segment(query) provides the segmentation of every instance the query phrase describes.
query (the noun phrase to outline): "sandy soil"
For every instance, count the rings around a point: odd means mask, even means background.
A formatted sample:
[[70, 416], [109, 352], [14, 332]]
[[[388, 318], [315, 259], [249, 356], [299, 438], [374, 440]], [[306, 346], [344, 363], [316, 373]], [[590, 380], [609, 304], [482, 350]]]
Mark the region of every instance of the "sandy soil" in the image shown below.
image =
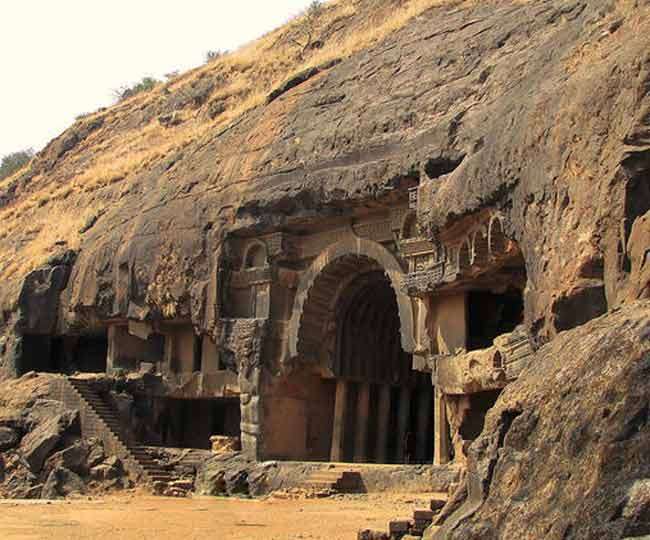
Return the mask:
[[31, 540], [36, 539], [59, 540], [97, 539], [108, 540], [170, 540], [219, 539], [240, 540], [305, 540], [309, 539], [354, 540], [359, 528], [387, 529], [387, 520], [411, 515], [414, 507], [426, 508], [431, 497], [421, 494], [339, 496], [325, 499], [285, 499], [274, 497], [260, 500], [213, 498], [173, 499], [136, 494], [126, 494], [112, 497], [47, 503], [40, 501], [0, 501], [0, 539], [5, 540]]

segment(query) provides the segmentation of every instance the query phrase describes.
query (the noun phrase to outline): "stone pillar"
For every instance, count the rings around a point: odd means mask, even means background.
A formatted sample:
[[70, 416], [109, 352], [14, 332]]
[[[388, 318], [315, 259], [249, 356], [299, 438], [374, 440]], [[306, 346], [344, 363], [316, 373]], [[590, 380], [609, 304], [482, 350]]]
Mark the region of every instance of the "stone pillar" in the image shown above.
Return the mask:
[[429, 429], [428, 431], [429, 420], [432, 412], [431, 393], [431, 386], [427, 385], [419, 389], [417, 414], [416, 455], [417, 462], [423, 463], [426, 458], [427, 450], [429, 439]]
[[391, 391], [390, 385], [380, 385], [380, 391], [378, 411], [377, 433], [376, 452], [376, 461], [379, 463], [386, 463], [388, 460], [388, 435], [390, 424], [390, 413]]
[[438, 388], [435, 388], [434, 415], [434, 465], [442, 465], [449, 462], [449, 429], [446, 414], [444, 396]]
[[117, 339], [117, 325], [109, 325], [107, 332], [108, 345], [107, 356], [107, 365], [106, 370], [107, 374], [112, 375], [113, 371], [118, 352]]
[[370, 383], [360, 383], [359, 387], [357, 404], [356, 419], [356, 427], [354, 453], [354, 461], [361, 463], [367, 461], [367, 446], [368, 432], [369, 414], [370, 392]]
[[409, 431], [410, 411], [411, 399], [411, 388], [404, 386], [400, 389], [398, 416], [398, 441], [397, 439], [398, 450], [397, 454], [398, 462], [404, 462], [406, 457], [406, 448], [405, 446], [407, 434]]
[[343, 460], [345, 426], [348, 391], [348, 383], [343, 380], [338, 380], [336, 390], [331, 447], [330, 460], [334, 462], [339, 462]]
[[164, 335], [164, 356], [162, 368], [159, 370], [163, 373], [168, 374], [173, 373], [176, 366], [174, 366], [175, 346], [175, 341], [173, 333], [169, 333]]

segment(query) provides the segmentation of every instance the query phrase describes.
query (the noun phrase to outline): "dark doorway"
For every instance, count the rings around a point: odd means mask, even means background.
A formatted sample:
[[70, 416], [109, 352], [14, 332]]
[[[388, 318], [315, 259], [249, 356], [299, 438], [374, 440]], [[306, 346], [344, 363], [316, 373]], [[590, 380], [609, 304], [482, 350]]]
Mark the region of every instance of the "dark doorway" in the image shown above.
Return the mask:
[[108, 340], [106, 334], [103, 335], [83, 336], [79, 337], [74, 348], [74, 362], [77, 370], [82, 372], [93, 373], [106, 373], [108, 349]]
[[210, 449], [210, 437], [214, 435], [222, 435], [232, 437], [240, 437], [240, 406], [238, 398], [194, 399], [179, 399], [163, 398], [158, 405], [158, 415], [156, 423], [156, 430], [160, 444], [168, 447]]
[[462, 439], [473, 441], [480, 435], [483, 429], [486, 415], [489, 410], [494, 406], [502, 390], [495, 390], [475, 393], [469, 396], [470, 402], [470, 407], [459, 429]]
[[54, 338], [48, 335], [23, 335], [21, 343], [21, 348], [19, 360], [17, 366], [18, 375], [22, 375], [30, 371], [55, 373], [60, 372], [63, 368], [63, 351], [62, 340], [59, 338]]
[[468, 329], [467, 346], [468, 350], [476, 350], [491, 347], [495, 337], [512, 331], [523, 322], [523, 301], [522, 292], [517, 289], [510, 289], [504, 293], [498, 294], [487, 291], [471, 291], [468, 295]]

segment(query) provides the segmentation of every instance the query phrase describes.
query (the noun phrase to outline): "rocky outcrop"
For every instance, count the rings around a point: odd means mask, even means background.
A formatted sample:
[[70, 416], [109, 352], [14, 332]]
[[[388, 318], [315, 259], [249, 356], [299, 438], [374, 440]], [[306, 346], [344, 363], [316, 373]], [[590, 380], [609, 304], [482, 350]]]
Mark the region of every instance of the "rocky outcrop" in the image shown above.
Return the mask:
[[67, 496], [75, 494], [84, 494], [86, 487], [79, 475], [63, 467], [56, 467], [49, 474], [42, 490], [41, 498], [46, 499], [51, 499], [64, 498]]
[[21, 440], [20, 451], [30, 466], [31, 470], [36, 473], [40, 472], [46, 458], [68, 432], [75, 430], [79, 436], [79, 419], [77, 411], [69, 411], [47, 420], [43, 422], [30, 432]]
[[[350, 215], [352, 207], [419, 181], [418, 216], [420, 227], [431, 239], [437, 230], [486, 207], [497, 207], [507, 219], [507, 233], [521, 245], [527, 269], [526, 324], [542, 341], [618, 305], [647, 295], [647, 234], [649, 145], [650, 15], [648, 5], [608, 0], [553, 0], [545, 3], [513, 2], [432, 2], [432, 8], [380, 42], [283, 88], [276, 98], [244, 114], [233, 123], [175, 151], [150, 159], [134, 174], [97, 189], [79, 190], [25, 213], [35, 223], [51, 212], [50, 204], [70, 215], [94, 206], [98, 217], [84, 233], [52, 247], [62, 253], [79, 244], [68, 285], [61, 293], [57, 329], [83, 328], [99, 317], [190, 317], [197, 330], [209, 330], [214, 320], [208, 296], [226, 234], [278, 230], [318, 217]], [[74, 164], [90, 158], [97, 132], [137, 125], [160, 112], [143, 97], [79, 123], [35, 160], [35, 170], [64, 184], [73, 179]], [[13, 273], [0, 289], [0, 304], [8, 315], [18, 304], [56, 306], [51, 299], [64, 279], [49, 265]], [[0, 250], [19, 256], [20, 246], [30, 241], [18, 230], [0, 241]], [[30, 310], [22, 319], [29, 326], [49, 326], [52, 320], [36, 320]], [[35, 282], [46, 294], [18, 294], [34, 290]], [[356, 7], [370, 10], [377, 2], [366, 2]], [[207, 74], [200, 86], [212, 88]], [[0, 361], [10, 365], [9, 352]]]
[[615, 311], [574, 330], [562, 333], [552, 342], [542, 348], [518, 380], [507, 387], [487, 417], [484, 431], [469, 449], [466, 502], [454, 513], [442, 512], [446, 519], [441, 530], [429, 537], [436, 540], [545, 539], [620, 539], [650, 534], [649, 491], [650, 466], [647, 459], [647, 449], [650, 441], [648, 373], [650, 369], [650, 302], [636, 303]]
[[52, 398], [49, 392], [53, 376], [28, 374], [16, 381], [3, 383], [0, 389], [0, 498], [59, 498], [75, 494], [125, 488], [131, 484], [119, 459], [114, 456], [106, 455], [102, 442], [95, 438], [81, 439], [78, 411], [66, 408], [63, 403]]
[[0, 452], [12, 449], [18, 444], [20, 438], [17, 432], [13, 429], [9, 427], [0, 427]]

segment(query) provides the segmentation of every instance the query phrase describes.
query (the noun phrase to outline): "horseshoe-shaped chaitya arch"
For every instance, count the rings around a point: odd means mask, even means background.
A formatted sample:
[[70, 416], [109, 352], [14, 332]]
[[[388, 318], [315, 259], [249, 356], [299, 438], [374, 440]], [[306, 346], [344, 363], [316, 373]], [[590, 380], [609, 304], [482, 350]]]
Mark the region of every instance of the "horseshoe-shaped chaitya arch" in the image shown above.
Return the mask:
[[352, 235], [328, 247], [314, 260], [309, 268], [300, 279], [294, 301], [288, 336], [289, 356], [294, 359], [300, 352], [300, 341], [306, 337], [305, 315], [310, 309], [311, 305], [324, 296], [333, 294], [331, 288], [331, 281], [323, 278], [339, 264], [345, 265], [346, 258], [364, 259], [376, 263], [386, 274], [395, 293], [399, 312], [401, 345], [405, 352], [412, 353], [415, 348], [412, 300], [400, 290], [400, 284], [405, 272], [398, 259], [385, 247], [374, 241]]

